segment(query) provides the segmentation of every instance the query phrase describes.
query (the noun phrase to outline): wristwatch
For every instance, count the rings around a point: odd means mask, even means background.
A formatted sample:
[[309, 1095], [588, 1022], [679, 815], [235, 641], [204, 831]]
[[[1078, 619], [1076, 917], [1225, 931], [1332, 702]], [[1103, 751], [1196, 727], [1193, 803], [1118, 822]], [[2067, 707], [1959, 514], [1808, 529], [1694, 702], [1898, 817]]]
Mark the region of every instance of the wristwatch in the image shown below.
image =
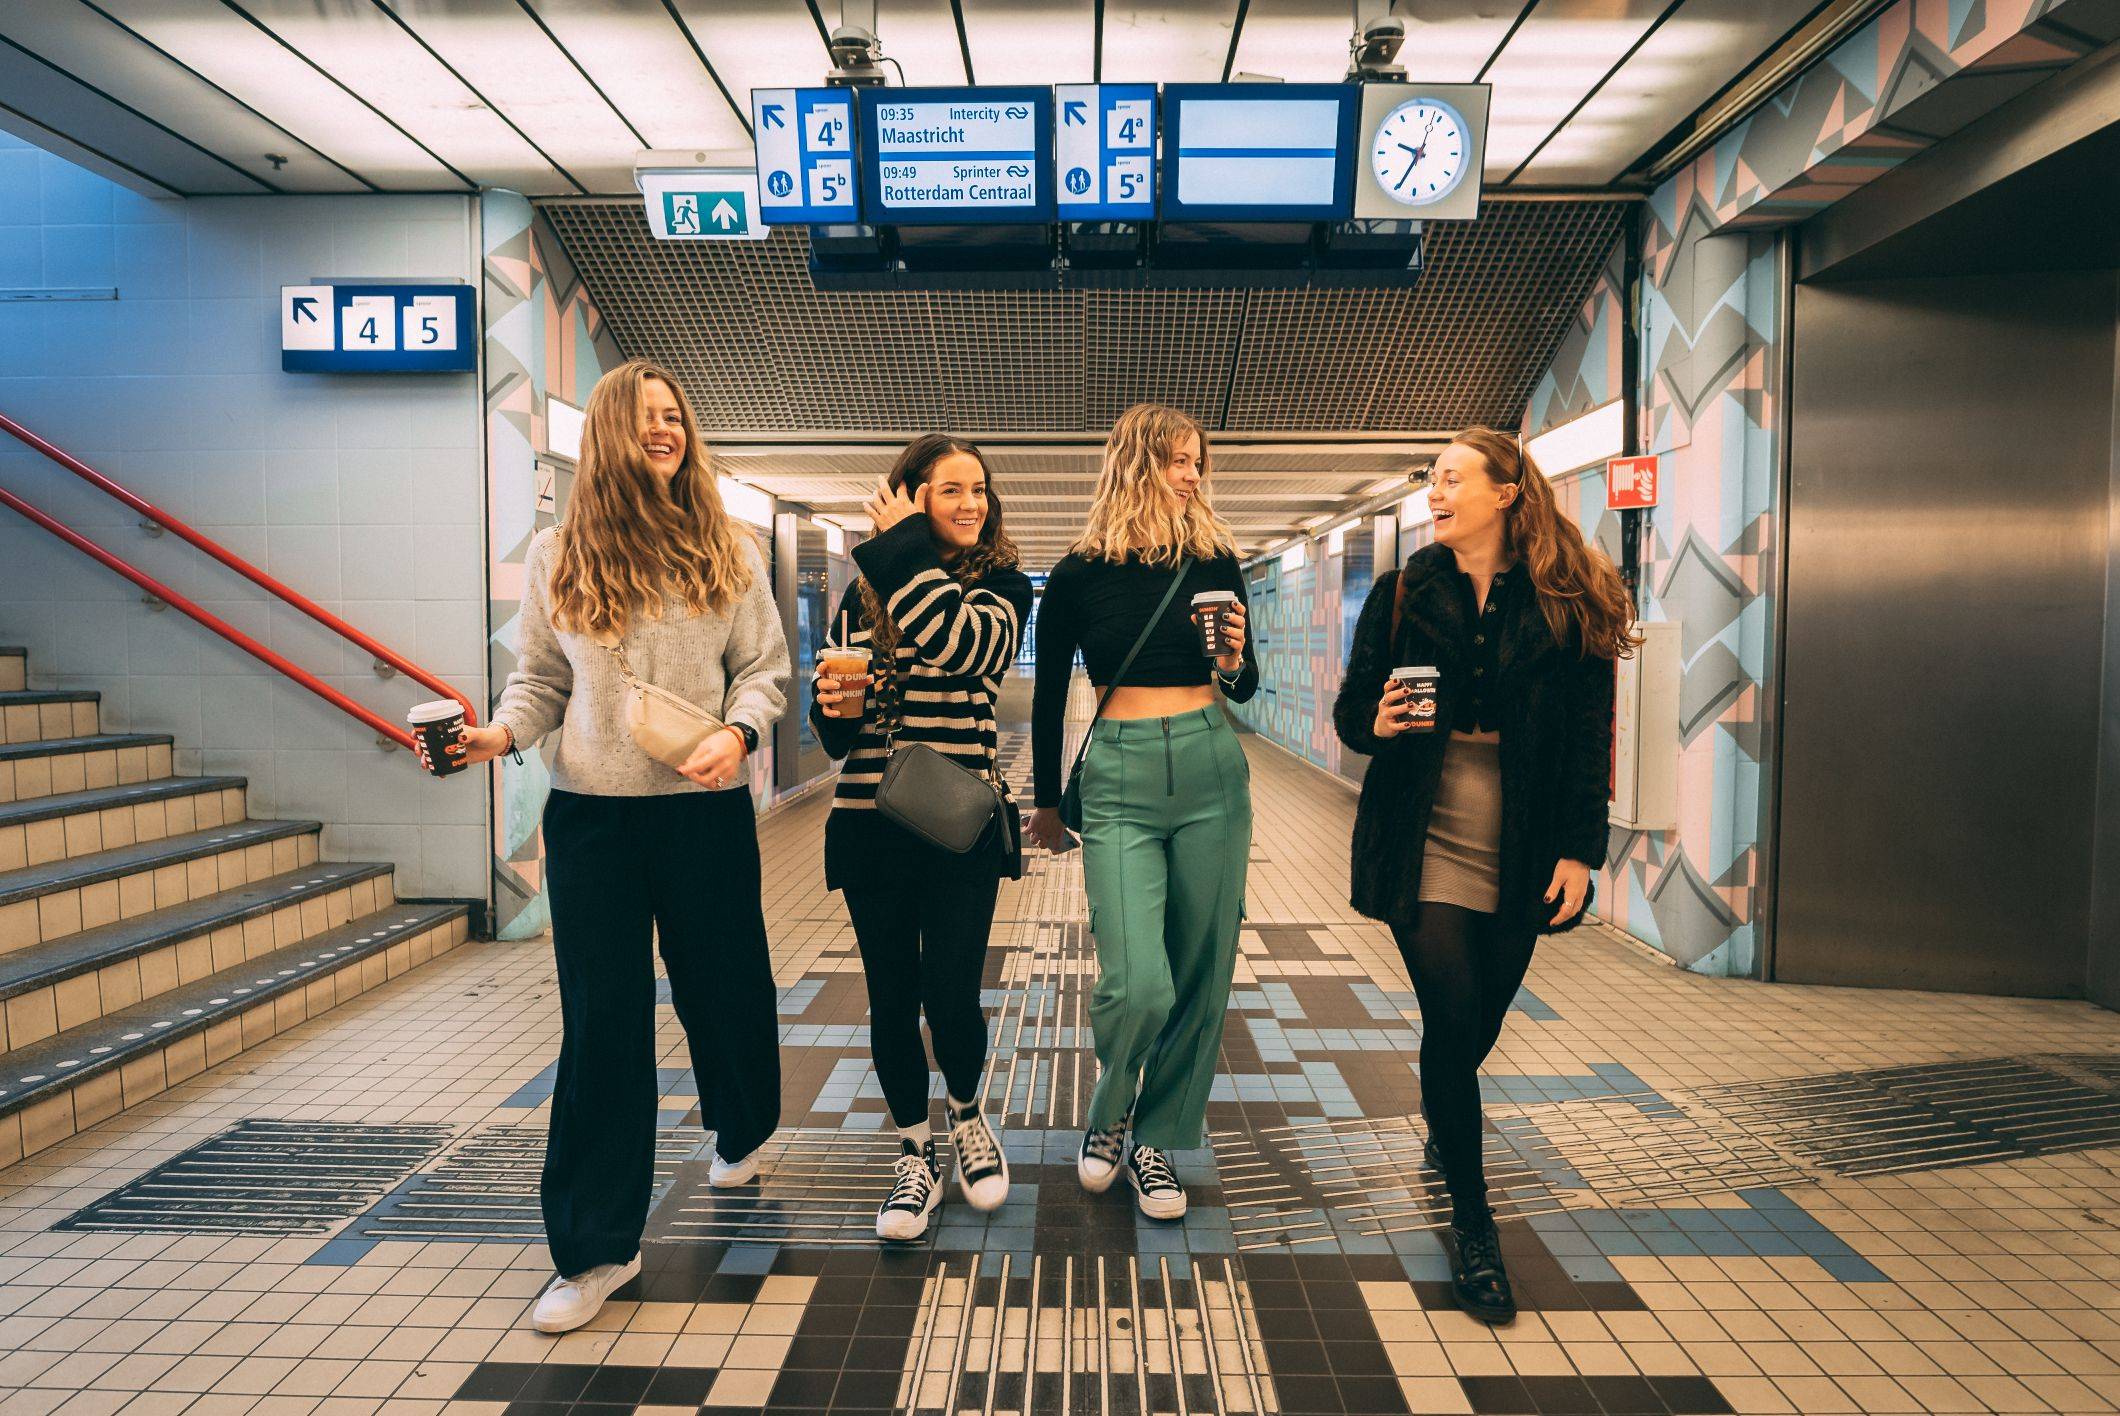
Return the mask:
[[747, 755], [756, 752], [759, 742], [759, 737], [757, 731], [749, 725], [741, 722], [736, 722], [726, 725], [737, 732], [744, 742]]

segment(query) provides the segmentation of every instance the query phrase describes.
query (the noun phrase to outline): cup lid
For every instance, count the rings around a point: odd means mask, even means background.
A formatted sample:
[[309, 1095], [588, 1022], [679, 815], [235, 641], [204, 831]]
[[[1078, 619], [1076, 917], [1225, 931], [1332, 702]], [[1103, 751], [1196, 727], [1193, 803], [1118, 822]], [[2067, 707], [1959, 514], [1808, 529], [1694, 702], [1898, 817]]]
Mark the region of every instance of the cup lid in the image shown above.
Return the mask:
[[408, 723], [419, 725], [465, 716], [462, 705], [453, 700], [443, 699], [418, 704], [411, 708], [406, 715]]
[[1197, 593], [1192, 597], [1192, 603], [1196, 604], [1213, 601], [1234, 603], [1238, 598], [1236, 592], [1228, 590], [1210, 590]]
[[1439, 671], [1435, 666], [1429, 665], [1405, 666], [1394, 669], [1392, 673], [1392, 678], [1424, 676], [1429, 677], [1439, 677]]
[[849, 657], [868, 658], [872, 657], [871, 651], [866, 647], [854, 646], [827, 646], [819, 651], [819, 658], [845, 658]]

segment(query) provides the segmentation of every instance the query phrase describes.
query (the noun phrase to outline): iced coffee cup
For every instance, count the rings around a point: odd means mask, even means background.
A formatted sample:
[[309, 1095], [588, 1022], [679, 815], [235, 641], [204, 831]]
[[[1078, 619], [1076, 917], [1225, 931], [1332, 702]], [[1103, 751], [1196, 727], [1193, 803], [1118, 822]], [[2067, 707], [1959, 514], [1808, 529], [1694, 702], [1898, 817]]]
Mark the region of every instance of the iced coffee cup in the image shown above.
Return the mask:
[[868, 650], [856, 647], [832, 647], [823, 650], [820, 656], [820, 674], [822, 682], [842, 695], [837, 703], [822, 709], [826, 716], [837, 718], [859, 718], [863, 713], [870, 672], [871, 657]]
[[1217, 659], [1233, 650], [1225, 636], [1225, 622], [1227, 614], [1237, 605], [1238, 597], [1234, 591], [1204, 591], [1191, 597], [1191, 612], [1200, 634], [1203, 655]]
[[1429, 732], [1435, 728], [1438, 714], [1440, 674], [1435, 666], [1406, 666], [1393, 670], [1391, 680], [1406, 690], [1411, 697], [1399, 721], [1404, 731]]
[[407, 722], [425, 750], [428, 768], [435, 776], [446, 776], [464, 770], [466, 765], [461, 755], [451, 750], [459, 745], [465, 722], [465, 712], [462, 705], [452, 700], [445, 699], [418, 704], [408, 711]]

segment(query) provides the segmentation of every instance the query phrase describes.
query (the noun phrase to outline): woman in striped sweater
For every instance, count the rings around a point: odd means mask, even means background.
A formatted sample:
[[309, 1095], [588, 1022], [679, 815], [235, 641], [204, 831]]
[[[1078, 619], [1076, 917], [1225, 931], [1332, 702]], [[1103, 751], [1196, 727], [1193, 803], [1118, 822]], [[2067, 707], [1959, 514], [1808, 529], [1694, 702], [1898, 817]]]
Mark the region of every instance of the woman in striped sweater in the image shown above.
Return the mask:
[[861, 574], [842, 602], [838, 624], [849, 626], [848, 643], [870, 650], [875, 670], [858, 718], [832, 716], [843, 698], [821, 677], [813, 691], [812, 721], [828, 753], [845, 759], [826, 827], [826, 887], [842, 891], [864, 960], [874, 1062], [901, 1144], [894, 1188], [877, 1216], [879, 1238], [910, 1241], [924, 1235], [945, 1181], [929, 1125], [929, 1070], [919, 1030], [923, 1008], [945, 1085], [960, 1188], [974, 1209], [993, 1210], [1007, 1197], [1008, 1174], [998, 1137], [978, 1106], [988, 1044], [980, 981], [1004, 862], [998, 840], [961, 857], [922, 843], [881, 815], [874, 804], [887, 756], [885, 726], [894, 721], [897, 744], [924, 743], [983, 776], [994, 772], [997, 741], [994, 700], [1015, 656], [1033, 599], [980, 452], [970, 443], [931, 433], [908, 444], [867, 508], [877, 532], [851, 553]]

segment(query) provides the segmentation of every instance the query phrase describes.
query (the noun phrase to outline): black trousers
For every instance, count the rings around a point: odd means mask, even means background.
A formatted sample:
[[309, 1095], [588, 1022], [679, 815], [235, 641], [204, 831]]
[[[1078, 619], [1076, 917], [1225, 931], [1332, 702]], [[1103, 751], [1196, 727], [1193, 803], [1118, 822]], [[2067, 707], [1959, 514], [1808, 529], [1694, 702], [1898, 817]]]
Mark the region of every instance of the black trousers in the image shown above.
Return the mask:
[[766, 1139], [778, 1124], [780, 1100], [777, 1006], [761, 903], [759, 854], [752, 801], [744, 790], [608, 798], [554, 790], [542, 818], [563, 1030], [541, 1191], [543, 1216], [556, 1271], [571, 1277], [600, 1264], [625, 1262], [638, 1251], [652, 1189], [657, 1105], [653, 940], [659, 944], [676, 1013], [686, 1034], [703, 1120], [724, 1159], [741, 1160]]
[[945, 856], [933, 868], [843, 888], [864, 965], [870, 1004], [871, 1045], [876, 1068], [895, 1126], [908, 1127], [929, 1120], [929, 1070], [919, 1028], [924, 1008], [935, 1057], [952, 1096], [974, 1100], [986, 1065], [988, 1035], [979, 994], [998, 891], [998, 879], [991, 869], [964, 870]]
[[1418, 998], [1423, 1028], [1419, 1063], [1423, 1110], [1441, 1158], [1458, 1223], [1471, 1223], [1487, 1217], [1479, 1069], [1499, 1038], [1507, 1012], [1526, 973], [1537, 939], [1533, 929], [1504, 927], [1496, 916], [1446, 904], [1423, 902], [1417, 923], [1391, 927]]

